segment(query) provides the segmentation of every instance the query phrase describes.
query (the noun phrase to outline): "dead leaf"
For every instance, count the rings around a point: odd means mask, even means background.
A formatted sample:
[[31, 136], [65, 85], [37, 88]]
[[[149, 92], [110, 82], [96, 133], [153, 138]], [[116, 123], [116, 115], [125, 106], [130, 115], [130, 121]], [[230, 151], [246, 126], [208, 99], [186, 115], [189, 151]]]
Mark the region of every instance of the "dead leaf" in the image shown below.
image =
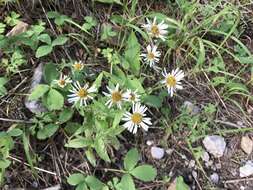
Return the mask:
[[247, 136], [243, 136], [241, 140], [241, 147], [243, 151], [249, 155], [249, 153], [250, 155], [253, 149], [253, 141]]
[[27, 30], [29, 26], [27, 23], [20, 21], [16, 26], [12, 28], [13, 29], [6, 34], [7, 37], [12, 36], [14, 36], [24, 32], [27, 31]]
[[176, 178], [175, 178], [168, 188], [167, 190], [176, 190]]

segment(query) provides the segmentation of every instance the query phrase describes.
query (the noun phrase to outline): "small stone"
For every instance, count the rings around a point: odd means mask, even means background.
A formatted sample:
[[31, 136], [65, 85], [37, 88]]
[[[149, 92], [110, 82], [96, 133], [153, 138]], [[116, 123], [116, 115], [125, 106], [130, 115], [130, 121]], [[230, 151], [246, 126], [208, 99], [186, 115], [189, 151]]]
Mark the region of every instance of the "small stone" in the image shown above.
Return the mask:
[[247, 177], [253, 174], [253, 162], [251, 161], [247, 161], [245, 165], [241, 167], [240, 167], [239, 171], [240, 173], [240, 177]]
[[153, 158], [158, 159], [162, 159], [165, 153], [164, 149], [163, 148], [159, 148], [159, 147], [154, 146], [152, 147], [151, 148], [151, 154]]
[[218, 158], [222, 157], [226, 147], [226, 143], [223, 137], [215, 135], [211, 135], [213, 136], [206, 136], [203, 141], [203, 143], [207, 151], [215, 157]]
[[192, 174], [193, 178], [197, 179], [197, 175], [198, 176], [196, 171], [192, 171]]
[[169, 156], [170, 155], [173, 153], [174, 149], [167, 149], [166, 152]]
[[215, 165], [217, 169], [221, 169], [222, 167], [221, 163], [216, 163]]
[[253, 149], [253, 141], [247, 136], [243, 136], [241, 139], [241, 148], [245, 153], [249, 155], [249, 153], [250, 155]]
[[182, 160], [183, 159], [187, 159], [188, 158], [184, 155], [181, 155]]
[[153, 145], [154, 141], [148, 140], [147, 139], [146, 144], [149, 146]]
[[198, 115], [196, 114], [200, 113], [201, 109], [197, 106], [193, 104], [193, 103], [189, 101], [185, 101], [183, 104], [183, 108], [184, 106], [188, 112], [192, 115]]
[[189, 164], [189, 168], [193, 168], [195, 165], [195, 160], [190, 160]]
[[208, 162], [210, 158], [209, 154], [207, 153], [209, 152], [204, 151], [204, 152], [201, 157], [202, 157], [202, 160], [206, 162]]
[[219, 181], [219, 175], [217, 173], [213, 173], [210, 177], [211, 181], [215, 184], [217, 184]]

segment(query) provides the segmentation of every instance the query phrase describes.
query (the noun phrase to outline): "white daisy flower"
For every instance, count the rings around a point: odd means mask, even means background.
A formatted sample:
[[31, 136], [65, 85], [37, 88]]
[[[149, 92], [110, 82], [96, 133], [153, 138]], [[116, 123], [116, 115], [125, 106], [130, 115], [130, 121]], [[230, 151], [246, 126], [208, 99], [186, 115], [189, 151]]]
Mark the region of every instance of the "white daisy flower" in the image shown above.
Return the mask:
[[155, 44], [154, 46], [148, 45], [146, 49], [147, 51], [147, 52], [140, 55], [143, 57], [144, 57], [144, 61], [148, 64], [149, 64], [150, 67], [155, 67], [155, 64], [159, 62], [159, 59], [161, 55], [160, 51], [157, 51], [157, 47]]
[[110, 93], [103, 92], [104, 95], [108, 97], [110, 97], [110, 98], [106, 103], [105, 105], [109, 105], [108, 106], [110, 109], [112, 105], [115, 104], [116, 104], [119, 109], [121, 109], [122, 99], [123, 101], [123, 95], [122, 91], [119, 90], [119, 84], [117, 84], [115, 88], [116, 89], [110, 89], [107, 85], [107, 88]]
[[67, 96], [69, 97], [68, 99], [69, 103], [74, 103], [80, 102], [80, 106], [84, 106], [83, 105], [87, 106], [87, 102], [89, 99], [93, 99], [93, 96], [92, 98], [91, 93], [93, 93], [97, 90], [95, 86], [91, 86], [90, 89], [88, 84], [85, 84], [82, 88], [79, 82], [78, 81], [74, 83], [72, 87], [73, 87], [72, 90], [69, 91], [73, 93]]
[[151, 118], [147, 117], [146, 116], [145, 112], [147, 109], [147, 107], [145, 106], [141, 106], [141, 104], [139, 103], [137, 103], [133, 105], [132, 109], [132, 113], [128, 112], [126, 112], [123, 116], [122, 120], [127, 122], [124, 125], [123, 123], [123, 127], [127, 128], [126, 129], [134, 134], [136, 134], [137, 130], [138, 127], [142, 127], [145, 131], [148, 131], [149, 126], [152, 125], [151, 120]]
[[72, 82], [72, 81], [68, 76], [64, 75], [61, 73], [60, 78], [57, 80], [52, 81], [60, 87], [63, 88], [68, 84]]
[[127, 91], [123, 94], [123, 98], [125, 101], [129, 101], [130, 102], [135, 103], [140, 101], [140, 96], [137, 92], [139, 91], [137, 90], [133, 91], [129, 89], [127, 89]]
[[75, 61], [73, 65], [72, 65], [75, 71], [81, 71], [84, 67], [84, 63], [83, 65], [82, 61], [76, 61], [76, 63]]
[[156, 22], [156, 16], [153, 21], [153, 24], [148, 18], [147, 20], [147, 24], [142, 25], [142, 27], [146, 29], [148, 33], [151, 37], [163, 39], [161, 40], [165, 41], [166, 37], [164, 36], [167, 35], [168, 31], [166, 30], [168, 27], [168, 25], [163, 22], [165, 21], [163, 21], [159, 23]]
[[179, 90], [183, 89], [183, 87], [181, 81], [184, 77], [184, 73], [181, 69], [180, 71], [178, 68], [174, 70], [173, 69], [171, 73], [167, 73], [166, 69], [165, 68], [163, 73], [162, 71], [162, 75], [166, 78], [163, 80], [162, 79], [162, 83], [166, 85], [168, 89], [168, 93], [170, 94], [171, 98], [176, 90], [177, 89], [181, 89]]

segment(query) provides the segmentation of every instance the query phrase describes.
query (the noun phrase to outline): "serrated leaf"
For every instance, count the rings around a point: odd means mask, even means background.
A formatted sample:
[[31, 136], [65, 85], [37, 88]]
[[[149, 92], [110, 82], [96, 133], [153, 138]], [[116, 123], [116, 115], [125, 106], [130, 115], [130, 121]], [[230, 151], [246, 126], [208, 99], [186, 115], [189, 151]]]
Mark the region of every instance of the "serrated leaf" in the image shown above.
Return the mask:
[[85, 176], [83, 174], [79, 173], [75, 173], [71, 175], [70, 175], [67, 179], [68, 184], [73, 185], [74, 185], [74, 186], [79, 184], [85, 181]]
[[139, 154], [137, 149], [135, 148], [134, 148], [129, 151], [127, 153], [124, 159], [124, 169], [128, 171], [132, 170], [137, 164], [137, 163], [139, 160]]
[[64, 103], [64, 98], [61, 93], [60, 94], [57, 90], [53, 89], [50, 89], [50, 90], [47, 95], [47, 106], [49, 110], [59, 110], [63, 107]]
[[45, 126], [44, 125], [42, 129], [39, 129], [38, 133], [37, 131], [37, 138], [41, 140], [43, 140], [50, 137], [58, 130], [59, 126], [60, 125], [53, 124], [49, 124]]
[[32, 92], [29, 96], [28, 100], [36, 100], [43, 96], [47, 91], [48, 93], [49, 87], [49, 86], [44, 84], [40, 84], [38, 85], [34, 88]]
[[55, 46], [63, 45], [67, 42], [68, 38], [64, 36], [58, 36], [52, 43], [53, 48]]
[[36, 53], [35, 57], [36, 55], [36, 58], [39, 58], [47, 55], [51, 53], [53, 49], [51, 45], [42, 45], [44, 46], [40, 46], [37, 50]]
[[141, 165], [143, 166], [139, 166], [135, 168], [131, 171], [130, 170], [130, 174], [137, 178], [138, 179], [143, 181], [146, 182], [154, 180], [157, 174], [157, 170], [151, 166], [149, 165]]
[[12, 129], [8, 131], [7, 130], [8, 135], [13, 136], [11, 137], [16, 137], [22, 135], [23, 131], [22, 130], [17, 128], [14, 128]]

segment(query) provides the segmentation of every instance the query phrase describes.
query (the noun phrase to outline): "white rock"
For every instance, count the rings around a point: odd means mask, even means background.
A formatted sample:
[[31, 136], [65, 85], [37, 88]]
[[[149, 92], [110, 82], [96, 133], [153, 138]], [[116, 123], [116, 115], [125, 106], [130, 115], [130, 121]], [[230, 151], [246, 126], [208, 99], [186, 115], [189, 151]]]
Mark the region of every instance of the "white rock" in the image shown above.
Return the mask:
[[189, 164], [189, 168], [193, 168], [195, 165], [195, 160], [190, 160]]
[[209, 152], [204, 151], [204, 152], [201, 157], [202, 157], [202, 160], [206, 162], [208, 162], [210, 158], [209, 154], [207, 153]]
[[241, 167], [240, 167], [239, 171], [240, 173], [240, 177], [247, 177], [253, 174], [253, 162], [251, 161], [247, 161], [245, 165]]
[[146, 143], [148, 146], [151, 146], [154, 142], [150, 140], [147, 140]]
[[159, 147], [154, 146], [152, 147], [151, 148], [151, 154], [153, 158], [158, 159], [162, 159], [165, 153], [164, 149], [163, 148], [159, 148]]
[[250, 155], [253, 149], [253, 141], [247, 136], [243, 136], [241, 140], [241, 147], [243, 151], [249, 155], [249, 153]]
[[217, 173], [213, 173], [210, 177], [211, 181], [215, 184], [217, 184], [219, 181], [219, 175]]
[[226, 147], [226, 143], [223, 137], [215, 135], [211, 135], [213, 136], [206, 136], [203, 141], [203, 143], [207, 151], [213, 155], [213, 156], [217, 158], [222, 157]]
[[196, 180], [198, 176], [196, 171], [192, 171], [192, 175]]
[[167, 149], [166, 152], [167, 154], [171, 155], [173, 153], [174, 149]]

